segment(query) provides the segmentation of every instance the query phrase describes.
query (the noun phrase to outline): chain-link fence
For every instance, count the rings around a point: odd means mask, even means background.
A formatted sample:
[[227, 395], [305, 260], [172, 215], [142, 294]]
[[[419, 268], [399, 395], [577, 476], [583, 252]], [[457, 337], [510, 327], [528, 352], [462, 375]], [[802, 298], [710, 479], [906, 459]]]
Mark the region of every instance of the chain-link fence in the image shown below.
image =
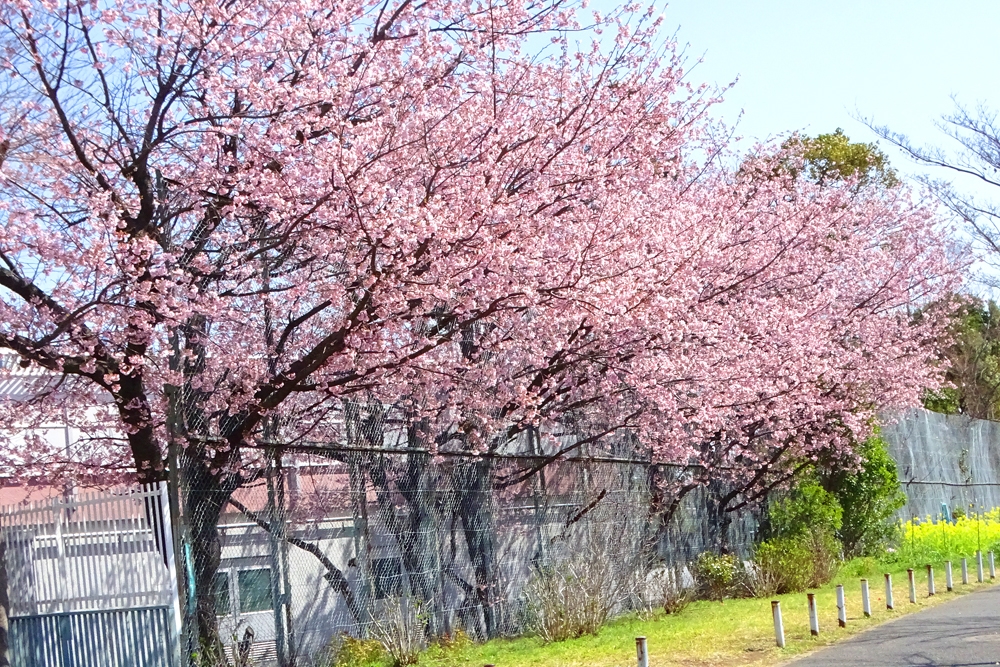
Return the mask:
[[[102, 602], [136, 592], [136, 567], [114, 564], [142, 557], [145, 570], [163, 575], [176, 571], [179, 605], [161, 603], [156, 611], [184, 629], [182, 655], [209, 659], [201, 664], [323, 666], [330, 647], [349, 634], [401, 648], [460, 631], [479, 639], [537, 631], [545, 595], [568, 595], [559, 586], [575, 580], [599, 616], [649, 608], [664, 601], [654, 599], [657, 583], [692, 584], [688, 567], [703, 552], [725, 549], [747, 558], [756, 535], [759, 508], [698, 466], [650, 464], [628, 432], [587, 441], [578, 434], [543, 434], [531, 429], [477, 450], [430, 438], [405, 418], [371, 420], [358, 409], [354, 426], [345, 418], [341, 437], [322, 443], [267, 441], [247, 448], [240, 471], [212, 470], [210, 447], [173, 449], [171, 482], [157, 487], [169, 501], [137, 513], [121, 510], [119, 494], [65, 500], [7, 512], [31, 514], [30, 528], [5, 529], [11, 592], [37, 595], [39, 577], [63, 582], [60, 595], [78, 595], [66, 582], [83, 562], [90, 599]], [[999, 507], [996, 455], [1000, 435], [993, 424], [917, 412], [883, 428], [910, 502], [902, 517], [936, 515], [942, 505]], [[90, 502], [120, 509], [70, 513], [65, 508]], [[32, 609], [19, 623], [40, 623], [47, 609]], [[115, 621], [135, 623], [120, 604]], [[10, 556], [13, 543], [25, 548]], [[113, 576], [123, 566], [127, 576]]]
[[543, 455], [517, 452], [470, 454], [314, 445], [275, 450], [260, 478], [233, 491], [197, 488], [182, 480], [181, 526], [187, 597], [185, 617], [190, 653], [214, 631], [233, 662], [242, 653], [257, 660], [299, 665], [313, 665], [342, 634], [395, 641], [419, 625], [418, 635], [441, 636], [461, 631], [477, 639], [519, 634], [530, 621], [531, 583], [560, 567], [600, 567], [586, 575], [609, 589], [609, 614], [648, 606], [644, 588], [649, 574], [673, 566], [676, 573], [710, 545], [746, 554], [753, 539], [754, 513], [745, 511], [735, 520], [709, 512], [711, 489], [677, 490], [685, 468], [581, 454], [552, 462]]
[[[260, 449], [256, 479], [229, 491], [195, 472], [179, 479], [188, 651], [198, 650], [197, 641], [214, 632], [235, 662], [242, 646], [248, 655], [285, 664], [310, 665], [341, 635], [386, 639], [385, 634], [406, 635], [407, 625], [420, 624], [420, 634], [445, 635], [460, 630], [478, 639], [521, 633], [530, 622], [532, 585], [547, 572], [582, 560], [609, 564], [607, 570], [587, 576], [614, 580], [616, 613], [638, 608], [647, 602], [638, 579], [665, 567], [681, 570], [703, 551], [723, 547], [746, 557], [751, 547], [759, 518], [752, 504], [739, 512], [719, 511], [717, 500], [727, 494], [723, 483], [688, 486], [690, 469], [642, 462], [625, 438], [605, 437], [601, 448], [582, 447], [554, 461], [529, 431], [484, 454], [415, 445], [410, 422], [384, 417], [376, 424], [361, 409], [353, 432], [346, 418], [341, 439], [325, 443], [273, 443]], [[888, 422], [883, 430], [909, 500], [900, 517], [936, 515], [962, 506], [1000, 507], [1000, 471], [995, 424], [918, 411]]]

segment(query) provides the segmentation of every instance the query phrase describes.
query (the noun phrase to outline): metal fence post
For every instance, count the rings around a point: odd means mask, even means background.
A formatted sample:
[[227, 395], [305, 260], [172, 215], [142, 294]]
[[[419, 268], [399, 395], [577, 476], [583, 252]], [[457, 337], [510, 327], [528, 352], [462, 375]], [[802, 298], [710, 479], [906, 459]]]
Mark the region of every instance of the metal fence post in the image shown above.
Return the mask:
[[847, 616], [846, 613], [846, 605], [843, 585], [837, 585], [836, 590], [838, 614], [838, 625], [843, 628], [846, 627]]
[[890, 573], [884, 573], [885, 584], [886, 606], [887, 610], [893, 610], [894, 608], [892, 578]]
[[978, 583], [983, 583], [984, 579], [984, 572], [983, 563], [982, 552], [977, 550], [976, 554], [977, 568], [977, 579]]
[[65, 542], [63, 534], [63, 523], [66, 519], [65, 513], [62, 509], [63, 505], [59, 502], [61, 500], [57, 497], [52, 500], [52, 513], [54, 524], [54, 534], [56, 546], [57, 568], [59, 587], [60, 592], [57, 609], [61, 612], [66, 612], [71, 610], [65, 599], [69, 586]]
[[10, 602], [8, 588], [8, 577], [6, 563], [6, 552], [7, 544], [6, 539], [0, 539], [0, 667], [10, 667], [10, 637], [11, 633], [10, 622]]
[[949, 592], [953, 591], [953, 582], [952, 565], [951, 561], [945, 561], [946, 586], [946, 590]]
[[989, 571], [991, 580], [995, 579], [996, 575], [996, 571], [993, 551], [989, 551], [988, 554]]
[[819, 628], [818, 613], [815, 600], [815, 595], [810, 592], [807, 596], [807, 602], [809, 615], [810, 633], [814, 636], [818, 636], [819, 632]]
[[785, 648], [785, 641], [782, 617], [780, 606], [780, 601], [772, 601], [771, 604], [772, 608], [772, 612], [776, 642], [777, 646], [781, 648]]
[[268, 454], [265, 479], [267, 494], [266, 514], [269, 528], [266, 532], [269, 546], [268, 562], [270, 569], [269, 579], [275, 637], [275, 652], [279, 667], [288, 667], [290, 663], [289, 659], [284, 609], [286, 605], [283, 588], [284, 578], [282, 574], [281, 549], [285, 543], [283, 535], [284, 521], [280, 516], [276, 501], [276, 489], [274, 479], [276, 468], [274, 464], [277, 455], [272, 449]]
[[926, 567], [928, 580], [927, 584], [928, 588], [928, 596], [933, 596], [936, 592], [935, 587], [933, 567], [929, 563]]
[[172, 510], [169, 485], [169, 481], [162, 481], [158, 483], [160, 520], [164, 523], [163, 537], [164, 541], [163, 547], [166, 558], [172, 606], [172, 619], [175, 645], [171, 647], [174, 663], [179, 666], [181, 662], [181, 648], [183, 641], [183, 618], [181, 610], [180, 590], [176, 560], [176, 550], [174, 542], [176, 531], [175, 522], [177, 518]]
[[637, 663], [638, 667], [648, 667], [648, 662], [647, 639], [643, 635], [642, 637], [636, 637]]
[[871, 612], [869, 590], [868, 579], [861, 579], [861, 589], [863, 612], [865, 617], [871, 617]]
[[967, 558], [962, 557], [961, 562], [962, 585], [968, 585], [969, 583], [968, 569]]
[[914, 572], [912, 568], [907, 570], [908, 579], [909, 585], [909, 594], [910, 602], [914, 604], [916, 603], [916, 588], [915, 583]]

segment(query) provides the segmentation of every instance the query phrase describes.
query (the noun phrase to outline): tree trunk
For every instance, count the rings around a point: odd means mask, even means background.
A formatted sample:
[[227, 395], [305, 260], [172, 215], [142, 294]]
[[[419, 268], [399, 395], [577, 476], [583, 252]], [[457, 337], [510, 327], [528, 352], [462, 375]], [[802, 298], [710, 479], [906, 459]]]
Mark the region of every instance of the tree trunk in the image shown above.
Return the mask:
[[195, 620], [200, 648], [210, 657], [222, 651], [222, 640], [219, 636], [214, 585], [214, 581], [221, 562], [221, 542], [218, 525], [222, 511], [232, 492], [224, 487], [216, 475], [211, 475], [201, 464], [195, 463], [189, 466], [186, 493], [185, 518], [190, 531], [194, 574]]
[[499, 601], [499, 581], [496, 563], [496, 531], [492, 492], [492, 462], [487, 459], [465, 461], [458, 465], [455, 472], [455, 489], [458, 500], [458, 512], [463, 524], [463, 530], [476, 582], [475, 599], [482, 611], [486, 638], [498, 637], [500, 629], [497, 608]]
[[430, 608], [429, 629], [432, 635], [441, 634], [443, 601], [436, 593], [439, 564], [437, 560], [437, 529], [433, 510], [434, 490], [429, 468], [430, 456], [422, 453], [412, 453], [407, 456], [407, 468], [399, 483], [399, 490], [407, 503], [408, 511], [399, 540], [413, 595]]
[[[431, 478], [430, 455], [423, 452], [426, 447], [426, 423], [417, 421], [411, 415], [407, 422], [407, 444], [412, 451], [404, 457], [401, 475], [391, 459], [383, 454], [370, 454], [364, 458], [365, 467], [375, 490], [380, 520], [393, 536], [398, 546], [409, 589], [407, 594], [419, 600], [424, 609], [429, 611], [427, 629], [432, 636], [441, 635], [443, 626], [442, 599], [443, 591], [438, 591], [439, 573], [437, 534], [434, 510], [434, 486]], [[357, 431], [363, 443], [377, 450], [384, 441], [384, 411], [380, 405], [367, 407], [368, 414], [362, 419], [359, 409], [353, 416], [357, 424]], [[393, 485], [406, 503], [406, 511], [402, 513], [396, 505]]]
[[729, 532], [729, 528], [732, 521], [732, 514], [728, 510], [732, 495], [721, 482], [713, 481], [708, 485], [708, 505], [710, 521], [710, 547], [718, 554], [730, 553], [731, 547]]

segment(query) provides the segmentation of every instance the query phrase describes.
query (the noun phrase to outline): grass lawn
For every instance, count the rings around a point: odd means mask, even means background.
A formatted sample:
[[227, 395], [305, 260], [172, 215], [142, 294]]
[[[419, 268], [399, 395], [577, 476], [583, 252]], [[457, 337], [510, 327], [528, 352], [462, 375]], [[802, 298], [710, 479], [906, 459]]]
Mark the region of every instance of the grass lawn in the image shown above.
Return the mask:
[[[820, 616], [820, 636], [810, 637], [805, 592], [775, 597], [781, 600], [787, 647], [781, 650], [775, 646], [770, 599], [747, 599], [727, 600], [723, 603], [702, 601], [693, 603], [680, 613], [646, 620], [626, 618], [610, 623], [599, 634], [547, 645], [535, 638], [497, 640], [445, 652], [432, 650], [421, 657], [420, 664], [427, 665], [452, 666], [493, 664], [497, 667], [623, 667], [636, 665], [635, 636], [647, 636], [651, 667], [775, 665], [903, 615], [941, 603], [990, 584], [975, 584], [975, 564], [970, 561], [970, 586], [961, 585], [960, 567], [955, 563], [955, 592], [945, 593], [944, 564], [935, 565], [936, 596], [928, 598], [925, 570], [917, 570], [917, 604], [909, 603], [906, 569], [893, 569], [895, 611], [885, 609], [884, 579], [881, 574], [868, 575], [873, 618], [865, 619], [862, 612], [859, 577], [840, 575], [826, 587], [815, 590]], [[838, 628], [835, 585], [844, 583], [848, 620], [846, 629]]]

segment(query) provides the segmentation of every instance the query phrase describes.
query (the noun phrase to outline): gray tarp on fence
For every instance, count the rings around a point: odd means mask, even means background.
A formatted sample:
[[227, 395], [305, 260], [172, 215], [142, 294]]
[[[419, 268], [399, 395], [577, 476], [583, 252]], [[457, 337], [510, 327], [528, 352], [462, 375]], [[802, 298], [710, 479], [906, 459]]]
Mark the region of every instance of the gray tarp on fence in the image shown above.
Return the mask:
[[943, 502], [950, 510], [963, 506], [968, 513], [969, 504], [987, 509], [1000, 507], [1000, 422], [970, 419], [963, 416], [948, 416], [923, 410], [913, 410], [884, 420], [883, 435], [889, 444], [889, 451], [898, 464], [899, 476], [908, 500], [900, 514], [901, 518], [940, 516]]

